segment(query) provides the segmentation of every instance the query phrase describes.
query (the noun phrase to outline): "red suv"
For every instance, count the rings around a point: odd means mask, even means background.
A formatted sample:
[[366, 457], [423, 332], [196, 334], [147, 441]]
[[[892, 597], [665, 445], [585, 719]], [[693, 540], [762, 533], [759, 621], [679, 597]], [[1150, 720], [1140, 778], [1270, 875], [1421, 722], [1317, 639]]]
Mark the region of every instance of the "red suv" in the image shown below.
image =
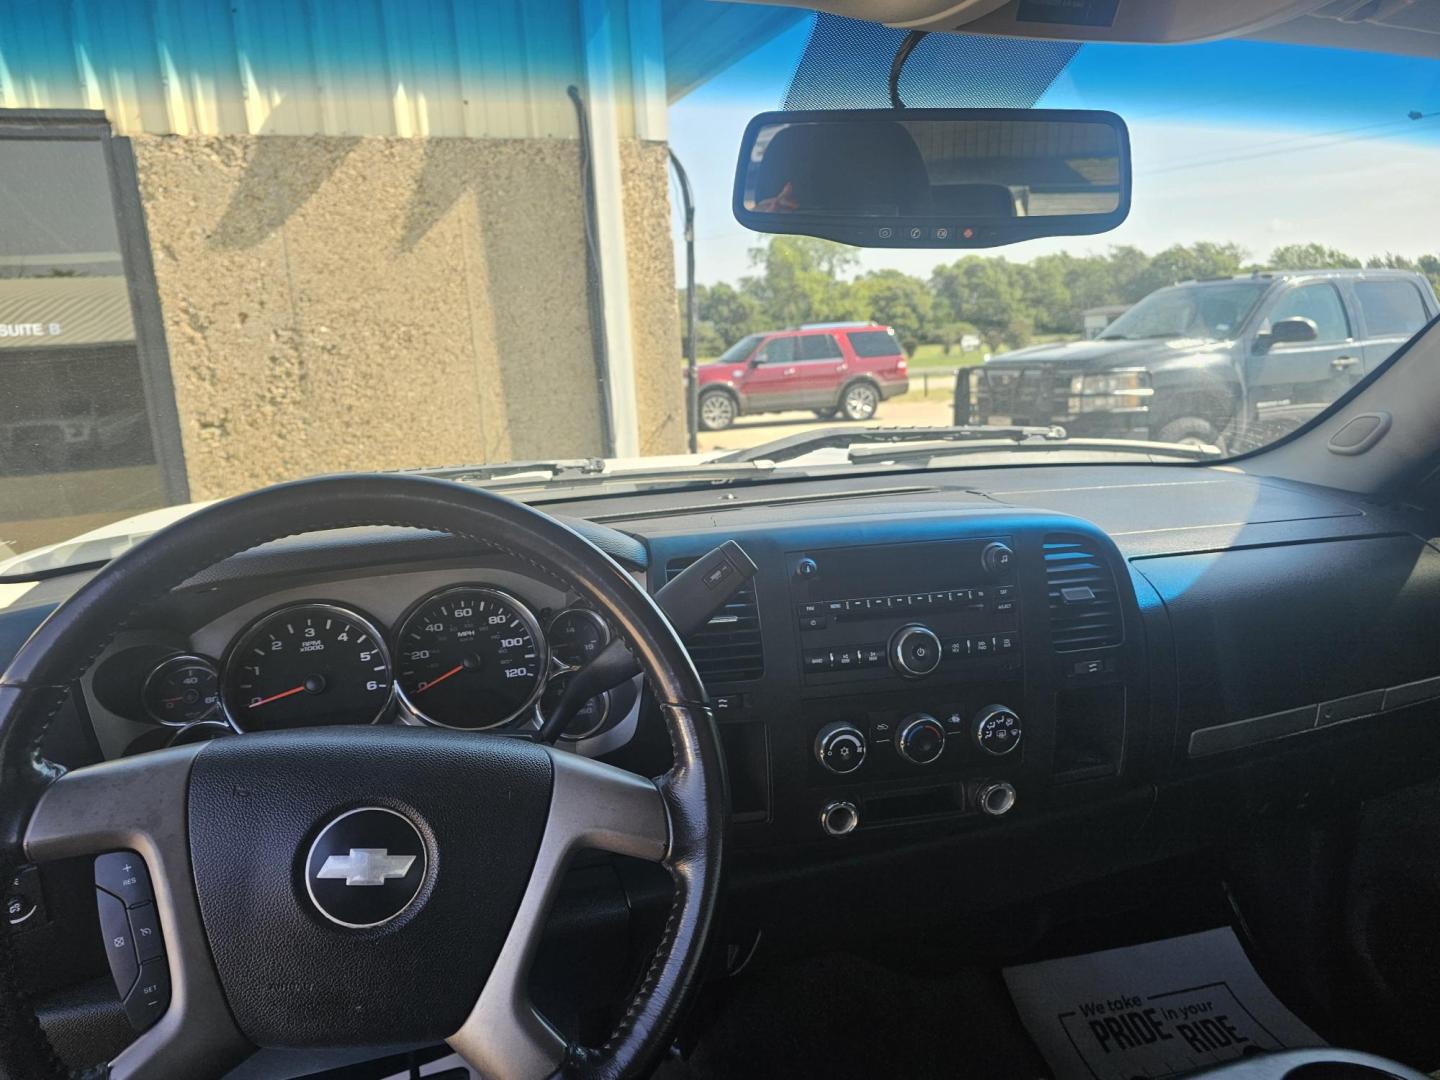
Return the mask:
[[700, 428], [709, 431], [725, 429], [738, 415], [801, 409], [813, 410], [823, 420], [841, 414], [848, 420], [867, 420], [874, 415], [881, 401], [908, 391], [907, 360], [892, 329], [868, 323], [808, 324], [797, 328], [746, 336], [713, 362], [698, 366]]

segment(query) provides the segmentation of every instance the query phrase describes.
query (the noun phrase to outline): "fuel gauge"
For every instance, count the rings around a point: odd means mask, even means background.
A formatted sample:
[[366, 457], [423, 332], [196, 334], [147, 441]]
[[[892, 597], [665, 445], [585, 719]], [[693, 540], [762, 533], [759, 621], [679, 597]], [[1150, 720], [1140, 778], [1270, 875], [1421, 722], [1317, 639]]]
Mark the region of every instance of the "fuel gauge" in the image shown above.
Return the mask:
[[212, 717], [219, 709], [219, 691], [217, 670], [213, 662], [205, 658], [191, 655], [176, 655], [167, 659], [154, 668], [146, 678], [142, 692], [143, 705], [151, 718], [165, 725], [182, 726]]

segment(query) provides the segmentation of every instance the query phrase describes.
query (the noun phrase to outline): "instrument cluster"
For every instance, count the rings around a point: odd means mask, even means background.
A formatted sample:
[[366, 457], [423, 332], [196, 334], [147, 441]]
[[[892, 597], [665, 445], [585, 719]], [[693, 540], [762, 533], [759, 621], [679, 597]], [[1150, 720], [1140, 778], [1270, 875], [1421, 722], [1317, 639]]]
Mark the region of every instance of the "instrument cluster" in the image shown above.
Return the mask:
[[[514, 594], [488, 582], [450, 584], [423, 594], [387, 628], [357, 605], [325, 599], [287, 601], [256, 616], [230, 638], [218, 660], [202, 653], [164, 649], [134, 650], [111, 660], [131, 686], [141, 671], [138, 693], [126, 693], [135, 707], [116, 710], [154, 724], [137, 750], [238, 732], [276, 731], [298, 727], [395, 721], [467, 731], [518, 730], [538, 724], [544, 709], [557, 701], [569, 676], [610, 643], [612, 628], [598, 612], [577, 605], [538, 614]], [[573, 718], [562, 737], [571, 741], [598, 736], [633, 705], [622, 689], [597, 695]], [[96, 690], [117, 681], [113, 669], [97, 677]]]

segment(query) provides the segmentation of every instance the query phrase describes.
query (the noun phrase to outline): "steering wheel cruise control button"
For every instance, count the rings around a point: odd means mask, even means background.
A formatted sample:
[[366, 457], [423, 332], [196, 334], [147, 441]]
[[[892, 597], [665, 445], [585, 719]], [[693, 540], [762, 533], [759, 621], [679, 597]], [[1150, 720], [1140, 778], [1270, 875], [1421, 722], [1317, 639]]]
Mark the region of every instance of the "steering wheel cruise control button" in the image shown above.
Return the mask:
[[118, 993], [123, 999], [135, 983], [139, 970], [139, 964], [125, 907], [121, 901], [103, 890], [97, 889], [96, 894], [99, 917], [105, 952]]
[[131, 935], [139, 959], [141, 963], [163, 956], [165, 951], [156, 909], [154, 903], [145, 903], [129, 910], [129, 920]]
[[95, 885], [119, 899], [125, 907], [153, 900], [153, 895], [149, 874], [144, 862], [137, 854], [126, 850], [99, 855], [95, 861]]
[[124, 998], [124, 1008], [128, 1019], [134, 1030], [143, 1031], [153, 1025], [166, 1010], [170, 999], [171, 988], [168, 964], [164, 956], [142, 964], [134, 986]]

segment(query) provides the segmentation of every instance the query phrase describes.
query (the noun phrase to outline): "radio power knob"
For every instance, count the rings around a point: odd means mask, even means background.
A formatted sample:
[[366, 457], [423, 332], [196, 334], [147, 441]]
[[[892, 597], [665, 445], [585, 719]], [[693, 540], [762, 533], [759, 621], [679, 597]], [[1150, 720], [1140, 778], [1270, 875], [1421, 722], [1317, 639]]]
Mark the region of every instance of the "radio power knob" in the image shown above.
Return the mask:
[[942, 652], [941, 641], [932, 630], [922, 624], [909, 624], [896, 631], [889, 642], [889, 658], [892, 668], [901, 675], [908, 678], [919, 678], [932, 674], [940, 664]]
[[860, 730], [851, 724], [843, 722], [836, 722], [826, 726], [817, 735], [814, 748], [815, 755], [820, 765], [835, 774], [844, 775], [854, 772], [863, 764], [867, 748], [866, 739]]

